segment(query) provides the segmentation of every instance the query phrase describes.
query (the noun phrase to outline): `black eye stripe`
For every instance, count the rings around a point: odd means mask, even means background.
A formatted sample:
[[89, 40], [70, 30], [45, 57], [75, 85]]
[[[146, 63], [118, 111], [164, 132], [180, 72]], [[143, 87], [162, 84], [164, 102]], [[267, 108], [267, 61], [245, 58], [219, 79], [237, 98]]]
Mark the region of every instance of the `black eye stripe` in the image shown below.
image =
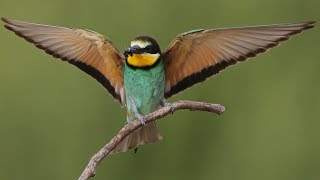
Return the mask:
[[143, 49], [146, 49], [147, 50], [152, 48], [152, 46], [150, 45], [147, 46]]
[[148, 45], [147, 47], [143, 48], [143, 51], [149, 53], [155, 52], [154, 51], [154, 47], [153, 49], [152, 45]]

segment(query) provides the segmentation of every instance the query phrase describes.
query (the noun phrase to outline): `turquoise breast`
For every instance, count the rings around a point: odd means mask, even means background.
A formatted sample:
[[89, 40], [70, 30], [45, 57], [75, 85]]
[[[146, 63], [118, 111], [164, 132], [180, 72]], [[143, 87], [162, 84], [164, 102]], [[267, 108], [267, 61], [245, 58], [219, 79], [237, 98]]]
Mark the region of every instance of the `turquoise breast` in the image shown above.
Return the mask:
[[127, 122], [129, 123], [135, 120], [134, 113], [131, 106], [130, 99], [131, 97], [135, 103], [140, 114], [145, 115], [150, 113], [157, 109], [160, 105], [160, 103], [164, 98], [164, 83], [165, 79], [164, 70], [164, 66], [161, 60], [157, 65], [149, 69], [145, 69], [133, 68], [126, 64], [124, 70], [124, 82], [127, 105], [128, 116], [127, 117]]

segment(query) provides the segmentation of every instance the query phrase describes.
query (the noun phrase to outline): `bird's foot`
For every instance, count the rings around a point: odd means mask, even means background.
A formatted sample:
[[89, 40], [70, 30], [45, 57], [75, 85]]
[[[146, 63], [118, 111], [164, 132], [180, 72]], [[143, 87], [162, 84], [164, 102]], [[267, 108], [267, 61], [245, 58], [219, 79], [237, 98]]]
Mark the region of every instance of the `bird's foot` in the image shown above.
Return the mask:
[[174, 114], [172, 113], [176, 110], [175, 109], [172, 104], [173, 103], [169, 103], [164, 100], [163, 100], [160, 102], [161, 106], [165, 107], [169, 107], [170, 109], [171, 114]]
[[146, 126], [146, 120], [144, 116], [138, 113], [139, 114], [135, 114], [136, 118], [138, 118], [138, 119], [141, 123], [142, 124], [145, 126]]
[[145, 126], [146, 126], [146, 120], [144, 116], [140, 114], [134, 101], [131, 97], [129, 97], [130, 99], [131, 104], [132, 108], [133, 111], [135, 116], [141, 123], [142, 124]]

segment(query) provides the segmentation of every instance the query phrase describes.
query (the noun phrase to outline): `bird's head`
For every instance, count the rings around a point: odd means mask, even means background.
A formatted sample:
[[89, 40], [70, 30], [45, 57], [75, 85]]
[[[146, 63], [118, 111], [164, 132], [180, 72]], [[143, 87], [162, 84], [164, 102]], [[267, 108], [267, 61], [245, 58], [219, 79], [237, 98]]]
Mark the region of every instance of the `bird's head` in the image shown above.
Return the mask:
[[155, 65], [160, 61], [161, 51], [159, 46], [155, 39], [152, 38], [148, 36], [140, 36], [131, 41], [130, 47], [124, 52], [124, 54], [126, 58], [126, 63], [130, 66], [136, 68], [147, 68], [151, 67]]

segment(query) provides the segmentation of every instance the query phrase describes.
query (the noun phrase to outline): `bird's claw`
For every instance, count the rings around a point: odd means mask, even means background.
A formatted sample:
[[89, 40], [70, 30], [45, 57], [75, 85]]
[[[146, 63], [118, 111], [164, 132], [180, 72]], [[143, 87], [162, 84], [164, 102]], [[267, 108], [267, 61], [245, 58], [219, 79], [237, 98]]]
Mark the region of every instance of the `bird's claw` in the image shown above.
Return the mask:
[[173, 107], [172, 103], [169, 103], [163, 100], [161, 102], [161, 106], [165, 107], [169, 107], [170, 109], [171, 114], [173, 114], [175, 110], [174, 105]]
[[146, 124], [146, 120], [144, 116], [140, 114], [136, 114], [136, 116], [141, 123], [142, 124], [145, 126]]

